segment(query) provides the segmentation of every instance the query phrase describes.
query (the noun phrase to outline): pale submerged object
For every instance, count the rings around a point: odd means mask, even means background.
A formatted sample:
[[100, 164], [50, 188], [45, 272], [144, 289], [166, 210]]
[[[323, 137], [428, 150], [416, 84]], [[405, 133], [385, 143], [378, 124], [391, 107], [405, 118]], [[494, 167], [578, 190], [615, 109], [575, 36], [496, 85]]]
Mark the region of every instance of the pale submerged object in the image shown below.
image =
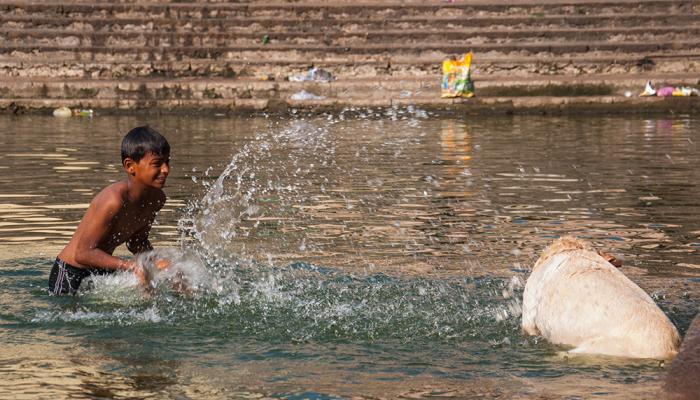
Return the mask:
[[53, 110], [53, 116], [63, 118], [72, 116], [72, 111], [67, 107], [60, 107]]

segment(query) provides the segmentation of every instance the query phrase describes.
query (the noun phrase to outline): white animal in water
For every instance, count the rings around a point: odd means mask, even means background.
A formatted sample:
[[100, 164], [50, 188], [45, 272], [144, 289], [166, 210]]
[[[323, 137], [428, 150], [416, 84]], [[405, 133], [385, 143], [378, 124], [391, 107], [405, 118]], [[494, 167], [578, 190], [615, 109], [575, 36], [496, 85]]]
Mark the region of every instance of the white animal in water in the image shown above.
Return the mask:
[[522, 329], [526, 334], [540, 335], [554, 343], [573, 346], [572, 353], [587, 353], [638, 358], [669, 359], [677, 353], [680, 341], [679, 335], [675, 327], [644, 290], [640, 288], [588, 244], [572, 237], [563, 237], [551, 244], [542, 254], [535, 264], [525, 286], [523, 298]]

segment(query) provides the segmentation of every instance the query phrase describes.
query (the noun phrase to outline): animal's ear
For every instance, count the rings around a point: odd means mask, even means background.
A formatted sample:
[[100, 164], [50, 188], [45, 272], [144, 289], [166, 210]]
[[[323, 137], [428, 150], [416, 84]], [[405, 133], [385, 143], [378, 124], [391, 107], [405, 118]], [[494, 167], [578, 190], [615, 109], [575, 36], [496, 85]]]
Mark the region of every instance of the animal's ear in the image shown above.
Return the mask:
[[598, 251], [598, 254], [611, 264], [616, 267], [619, 268], [622, 266], [622, 262], [612, 255], [608, 253], [600, 251]]

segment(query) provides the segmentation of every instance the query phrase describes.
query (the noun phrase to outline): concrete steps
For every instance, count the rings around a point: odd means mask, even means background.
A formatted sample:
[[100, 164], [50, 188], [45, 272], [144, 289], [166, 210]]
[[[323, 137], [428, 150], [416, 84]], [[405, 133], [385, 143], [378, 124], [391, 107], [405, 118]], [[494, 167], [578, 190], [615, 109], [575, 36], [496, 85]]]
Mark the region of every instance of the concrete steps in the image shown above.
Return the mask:
[[[489, 44], [503, 44], [510, 43], [514, 45], [583, 41], [606, 42], [614, 49], [619, 44], [651, 41], [664, 42], [687, 41], [696, 37], [700, 27], [695, 18], [688, 18], [688, 24], [679, 24], [678, 19], [660, 27], [594, 27], [576, 28], [515, 26], [507, 28], [494, 27], [480, 28], [455, 26], [450, 28], [429, 26], [423, 27], [365, 27], [362, 31], [357, 30], [346, 32], [320, 28], [313, 31], [307, 31], [291, 28], [283, 32], [269, 29], [225, 28], [206, 28], [198, 32], [177, 30], [139, 30], [133, 29], [116, 31], [104, 30], [82, 30], [75, 27], [67, 28], [8, 28], [0, 26], [0, 44], [25, 45], [29, 49], [38, 45], [61, 46], [68, 48], [96, 46], [124, 46], [130, 43], [142, 46], [182, 47], [191, 46], [220, 47], [238, 45], [247, 45], [266, 52], [275, 52], [275, 45], [303, 46], [309, 44], [348, 47], [356, 45], [381, 43], [390, 44], [396, 42], [430, 46], [436, 42], [467, 47]], [[268, 43], [263, 45], [265, 35]]]
[[[249, 79], [232, 79], [212, 78], [208, 79], [184, 78], [159, 79], [155, 78], [122, 80], [68, 79], [59, 80], [39, 79], [22, 79], [0, 80], [0, 95], [11, 95], [15, 99], [42, 98], [46, 99], [115, 100], [121, 99], [132, 100], [198, 100], [273, 99], [287, 101], [295, 94], [303, 90], [325, 98], [350, 99], [395, 98], [406, 99], [438, 95], [441, 83], [433, 76], [416, 76], [401, 78], [386, 78], [339, 80], [328, 82], [296, 82]], [[698, 79], [696, 74], [655, 74], [651, 75], [600, 75], [571, 78], [559, 76], [516, 79], [512, 77], [495, 75], [478, 81], [479, 93], [484, 96], [534, 96], [539, 94], [557, 96], [606, 95], [620, 95], [629, 90], [636, 96], [643, 88], [646, 81], [651, 78], [656, 82], [690, 86], [696, 84]]]
[[252, 28], [256, 30], [265, 29], [272, 33], [283, 33], [291, 30], [308, 31], [351, 32], [361, 32], [366, 29], [424, 29], [432, 27], [436, 28], [467, 29], [472, 28], [487, 29], [492, 27], [577, 28], [633, 27], [659, 27], [672, 26], [681, 23], [697, 23], [696, 12], [681, 12], [675, 11], [670, 13], [618, 13], [587, 15], [569, 15], [553, 14], [537, 16], [528, 15], [447, 17], [441, 16], [429, 17], [425, 16], [386, 18], [349, 16], [343, 19], [290, 17], [286, 18], [274, 17], [239, 17], [202, 19], [198, 18], [182, 18], [172, 19], [153, 16], [114, 18], [103, 16], [90, 17], [78, 16], [45, 16], [4, 14], [0, 16], [0, 27], [28, 29], [37, 28], [46, 28], [69, 29], [74, 27], [91, 31], [107, 30], [116, 32], [137, 30], [146, 31], [226, 32], [230, 30], [246, 32]]
[[[314, 66], [329, 70], [340, 79], [382, 76], [416, 76], [430, 75], [439, 80], [440, 64], [444, 57], [440, 54], [421, 54], [416, 56], [375, 54], [337, 59], [329, 58], [305, 59], [277, 57], [246, 57], [241, 53], [238, 58], [213, 60], [204, 58], [196, 59], [141, 61], [137, 59], [126, 62], [111, 61], [108, 54], [101, 58], [91, 53], [58, 52], [51, 57], [39, 57], [32, 53], [15, 51], [0, 58], [0, 77], [102, 78], [123, 79], [146, 77], [271, 77], [277, 80], [283, 80], [302, 73]], [[670, 54], [655, 52], [640, 54], [567, 55], [507, 56], [477, 54], [474, 58], [474, 77], [478, 80], [493, 74], [506, 73], [514, 77], [549, 75], [565, 75], [573, 77], [594, 74], [696, 72], [700, 66], [700, 51], [671, 52]]]
[[273, 53], [281, 58], [299, 57], [298, 53], [321, 60], [345, 57], [349, 58], [353, 56], [400, 53], [405, 56], [414, 56], [429, 52], [436, 52], [446, 54], [459, 54], [469, 50], [479, 53], [497, 53], [505, 55], [515, 55], [547, 53], [549, 55], [559, 55], [575, 53], [600, 52], [646, 53], [653, 52], [670, 53], [680, 51], [691, 51], [700, 49], [700, 38], [688, 40], [671, 42], [663, 41], [654, 41], [623, 43], [595, 42], [565, 42], [472, 44], [468, 45], [437, 42], [415, 44], [411, 43], [391, 43], [339, 45], [307, 44], [271, 44], [262, 49], [259, 45], [243, 44], [224, 46], [149, 46], [136, 43], [131, 46], [126, 42], [118, 46], [88, 46], [16, 45], [0, 45], [0, 55], [7, 55], [15, 53], [36, 54], [40, 53], [49, 58], [66, 53], [76, 54], [82, 59], [98, 59], [102, 56], [110, 56], [142, 61], [180, 60], [191, 59], [222, 59], [257, 58], [262, 53]]
[[[99, 108], [106, 104], [148, 104], [172, 107], [235, 107], [244, 104], [258, 106], [265, 102], [294, 104], [290, 96], [305, 89], [325, 98], [318, 104], [355, 104], [361, 102], [390, 105], [434, 98], [438, 104], [456, 104], [439, 99], [440, 62], [451, 55], [474, 51], [474, 76], [479, 97], [547, 97], [618, 96], [625, 90], [639, 91], [647, 79], [696, 86], [700, 77], [700, 2], [688, 0], [546, 0], [537, 4], [516, 0], [476, 1], [448, 3], [441, 1], [340, 1], [331, 3], [315, 1], [280, 2], [252, 1], [234, 3], [203, 1], [180, 2], [84, 1], [0, 1], [0, 104], [41, 104], [70, 102]], [[329, 83], [289, 82], [289, 77], [303, 73], [313, 66], [325, 69], [337, 79]]]
[[577, 96], [573, 97], [551, 96], [496, 96], [465, 99], [441, 99], [431, 95], [411, 98], [345, 99], [332, 98], [306, 101], [263, 99], [214, 99], [203, 101], [196, 99], [156, 99], [144, 100], [122, 99], [16, 99], [8, 97], [0, 98], [0, 109], [17, 114], [29, 111], [49, 113], [54, 107], [85, 108], [96, 109], [98, 117], [101, 113], [141, 113], [212, 114], [216, 115], [276, 112], [296, 114], [306, 112], [340, 112], [344, 114], [377, 115], [377, 111], [395, 119], [398, 115], [390, 110], [403, 108], [416, 113], [417, 109], [435, 112], [454, 112], [464, 115], [480, 115], [527, 114], [548, 115], [625, 114], [656, 113], [680, 115], [700, 114], [700, 101], [696, 98], [648, 98], [612, 96]]
[[419, 15], [444, 15], [469, 17], [476, 15], [502, 15], [523, 14], [536, 15], [542, 13], [580, 15], [599, 13], [618, 13], [632, 10], [644, 13], [660, 14], [681, 10], [686, 11], [696, 9], [698, 5], [691, 0], [596, 1], [545, 1], [536, 3], [514, 0], [516, 1], [476, 1], [448, 3], [437, 1], [338, 1], [330, 3], [323, 1], [304, 1], [294, 2], [256, 1], [233, 3], [212, 3], [200, 1], [181, 2], [156, 2], [44, 1], [39, 3], [28, 1], [3, 1], [0, 5], [6, 14], [29, 14], [42, 15], [59, 14], [73, 16], [90, 15], [123, 18], [143, 15], [157, 17], [180, 18], [222, 18], [239, 16], [250, 17], [259, 16], [263, 17], [293, 15], [300, 15], [306, 18], [320, 17], [325, 18], [343, 18], [349, 14], [362, 16], [389, 17]]
[[[683, 27], [639, 28], [542, 29], [534, 33], [529, 29], [494, 30], [438, 29], [372, 30], [351, 33], [333, 32], [288, 32], [273, 34], [268, 44], [262, 45], [260, 33], [251, 31], [219, 33], [164, 32], [150, 31], [145, 32], [131, 31], [110, 32], [106, 31], [85, 32], [80, 30], [56, 29], [0, 29], [0, 45], [40, 49], [44, 47], [89, 49], [93, 47], [131, 48], [135, 45], [146, 47], [159, 47], [176, 51], [195, 46], [216, 48], [242, 46], [248, 49], [277, 51], [280, 46], [305, 48], [310, 45], [322, 48], [342, 47], [345, 52], [352, 51], [355, 46], [371, 46], [376, 42], [385, 43], [399, 40], [404, 45], [416, 44], [427, 45], [427, 50], [434, 49], [436, 43], [464, 47], [466, 40], [473, 47], [510, 44], [512, 49], [522, 47], [527, 50], [538, 44], [547, 44], [554, 49], [563, 48], [567, 51], [576, 51], [567, 46], [584, 37], [600, 46], [606, 44], [607, 49], [624, 50], [634, 45], [645, 44], [648, 40], [674, 48], [675, 43], [687, 41], [689, 36], [697, 37], [700, 33], [700, 25]], [[561, 46], [552, 45], [552, 40], [565, 41]], [[401, 50], [401, 47], [384, 46], [389, 49]], [[587, 51], [596, 50], [595, 45]], [[494, 50], [507, 51], [499, 47]]]

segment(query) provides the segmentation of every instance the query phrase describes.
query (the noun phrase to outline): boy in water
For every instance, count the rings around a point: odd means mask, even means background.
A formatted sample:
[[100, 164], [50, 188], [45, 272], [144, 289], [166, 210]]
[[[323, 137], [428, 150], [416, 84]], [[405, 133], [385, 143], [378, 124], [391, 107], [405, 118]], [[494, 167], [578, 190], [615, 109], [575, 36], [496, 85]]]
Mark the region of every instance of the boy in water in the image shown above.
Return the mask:
[[128, 178], [105, 187], [95, 196], [67, 246], [59, 253], [49, 276], [49, 289], [51, 294], [76, 293], [82, 280], [92, 274], [106, 274], [121, 270], [132, 270], [143, 282], [144, 276], [142, 267], [131, 261], [126, 261], [112, 255], [116, 247], [125, 243], [129, 251], [135, 254], [152, 249], [148, 236], [156, 214], [164, 205], [166, 197], [162, 189], [169, 173], [170, 147], [166, 139], [155, 130], [147, 126], [133, 128], [123, 139], [121, 146], [122, 164]]

